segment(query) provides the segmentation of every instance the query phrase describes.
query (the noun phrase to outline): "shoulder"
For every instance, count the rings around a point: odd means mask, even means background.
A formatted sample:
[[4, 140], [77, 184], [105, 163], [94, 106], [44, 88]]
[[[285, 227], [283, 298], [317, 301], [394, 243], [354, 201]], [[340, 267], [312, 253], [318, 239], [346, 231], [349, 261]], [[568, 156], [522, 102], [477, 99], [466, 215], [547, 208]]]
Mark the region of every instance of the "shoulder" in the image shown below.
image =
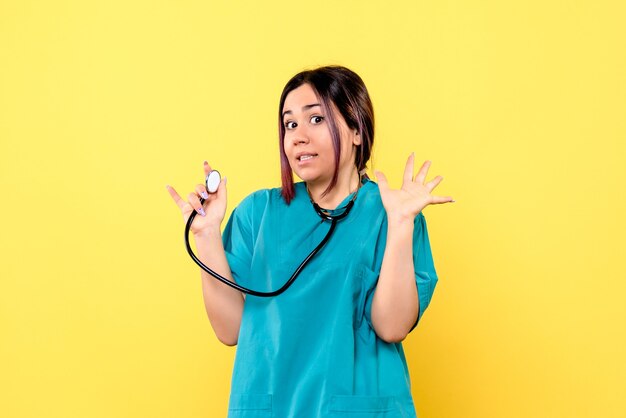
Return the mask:
[[362, 193], [364, 196], [364, 200], [370, 205], [382, 208], [383, 207], [381, 198], [380, 193], [379, 185], [374, 181], [368, 178], [362, 187], [362, 190], [358, 193]]
[[255, 191], [246, 196], [235, 208], [239, 211], [250, 211], [255, 212], [263, 209], [270, 205], [285, 204], [281, 194], [281, 188], [263, 188]]
[[382, 201], [378, 184], [372, 180], [368, 178], [359, 191], [357, 197], [357, 201], [360, 201], [361, 211], [366, 214], [371, 218], [377, 219], [381, 222], [386, 222], [386, 213]]

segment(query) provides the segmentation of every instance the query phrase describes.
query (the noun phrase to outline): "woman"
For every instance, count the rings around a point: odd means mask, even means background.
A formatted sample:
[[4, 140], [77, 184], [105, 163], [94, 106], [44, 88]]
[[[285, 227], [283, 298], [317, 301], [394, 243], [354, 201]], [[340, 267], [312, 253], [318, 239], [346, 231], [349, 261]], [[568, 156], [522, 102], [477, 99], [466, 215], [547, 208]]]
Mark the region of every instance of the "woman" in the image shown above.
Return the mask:
[[[171, 186], [167, 188], [187, 220], [193, 210], [198, 212], [192, 227], [200, 259], [212, 269], [243, 286], [267, 292], [282, 287], [297, 266], [326, 235], [330, 222], [321, 222], [312, 201], [331, 214], [339, 214], [351, 199], [355, 203], [347, 217], [339, 222], [330, 240], [302, 271], [291, 287], [275, 298], [246, 296], [202, 273], [203, 291], [207, 313], [218, 338], [227, 345], [238, 344], [232, 380], [228, 417], [330, 417], [334, 416], [369, 417], [415, 417], [407, 366], [401, 342], [417, 324], [430, 301], [437, 280], [422, 209], [428, 205], [451, 202], [453, 198], [430, 195], [443, 178], [439, 176], [425, 184], [430, 161], [426, 161], [413, 179], [414, 154], [407, 161], [401, 190], [390, 189], [384, 174], [377, 172], [378, 185], [364, 175], [374, 140], [374, 119], [371, 101], [361, 77], [345, 67], [327, 66], [296, 74], [285, 86], [279, 104], [279, 130], [282, 176], [282, 188], [260, 190], [246, 197], [234, 210], [221, 236], [220, 227], [226, 208], [226, 178], [222, 180], [216, 193], [209, 195], [204, 185], [198, 185], [185, 203]], [[293, 172], [303, 181], [293, 184]], [[205, 175], [211, 170], [204, 162]], [[201, 205], [199, 195], [206, 199]]]

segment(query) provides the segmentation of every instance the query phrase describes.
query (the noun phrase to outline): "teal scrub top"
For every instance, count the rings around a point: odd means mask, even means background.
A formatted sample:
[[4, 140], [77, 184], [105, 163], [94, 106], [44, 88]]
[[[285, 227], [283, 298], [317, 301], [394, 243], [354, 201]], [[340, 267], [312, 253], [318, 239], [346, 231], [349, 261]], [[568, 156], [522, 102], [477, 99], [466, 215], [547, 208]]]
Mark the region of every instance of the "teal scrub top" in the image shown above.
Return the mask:
[[[377, 337], [371, 322], [371, 307], [385, 248], [387, 229], [387, 220], [377, 183], [365, 178], [348, 217], [339, 222], [329, 241], [305, 267], [290, 288], [274, 298], [246, 295], [232, 378], [228, 418], [262, 417], [287, 418], [329, 417], [376, 418], [416, 417], [411, 392], [408, 368], [401, 343], [388, 343]], [[259, 291], [272, 291], [282, 287], [300, 263], [318, 244], [328, 231], [330, 222], [321, 220], [311, 204], [304, 181], [295, 184], [295, 197], [288, 206], [282, 198], [280, 188], [259, 190], [246, 197], [233, 211], [223, 233], [224, 248], [235, 282]], [[416, 281], [419, 299], [418, 323], [429, 304], [438, 279], [433, 262], [424, 215], [419, 213], [414, 222], [413, 251]], [[333, 212], [337, 213], [352, 198], [351, 194]]]

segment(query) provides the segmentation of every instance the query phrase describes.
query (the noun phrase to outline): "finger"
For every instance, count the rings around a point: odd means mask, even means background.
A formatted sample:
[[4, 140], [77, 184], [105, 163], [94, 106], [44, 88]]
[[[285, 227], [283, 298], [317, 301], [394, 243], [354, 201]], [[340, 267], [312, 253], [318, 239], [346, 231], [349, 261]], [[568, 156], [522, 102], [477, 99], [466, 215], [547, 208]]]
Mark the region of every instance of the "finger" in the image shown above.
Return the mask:
[[413, 177], [414, 165], [414, 153], [411, 153], [407, 160], [405, 168], [403, 180], [403, 184], [408, 184], [412, 181]]
[[415, 182], [417, 182], [420, 184], [424, 184], [424, 182], [428, 172], [428, 170], [431, 164], [431, 161], [427, 160], [426, 160], [420, 169], [416, 177], [415, 178]]
[[175, 202], [178, 206], [178, 207], [182, 209], [184, 207], [185, 203], [184, 201], [179, 195], [174, 188], [168, 185], [166, 185], [166, 187], [170, 195]]
[[188, 196], [189, 203], [190, 203], [194, 210], [202, 216], [206, 215], [204, 210], [197, 195], [194, 193], [190, 193]]
[[227, 178], [225, 177], [221, 179], [220, 183], [216, 192], [217, 196], [217, 200], [218, 199], [226, 198], [226, 188]]
[[388, 183], [386, 176], [382, 172], [378, 171], [374, 171], [376, 172], [374, 173], [379, 184], [379, 187], [383, 189], [387, 189], [389, 188]]
[[443, 177], [442, 176], [438, 176], [426, 184], [426, 186], [430, 193], [443, 179]]
[[208, 162], [205, 159], [203, 166], [204, 164], [204, 169], [205, 177], [209, 174], [212, 169], [211, 168]]
[[201, 184], [197, 184], [195, 188], [196, 194], [200, 195], [204, 200], [208, 199], [208, 192], [205, 185]]
[[455, 200], [450, 196], [432, 196], [432, 200], [431, 203], [434, 204], [438, 204], [451, 202], [455, 202]]

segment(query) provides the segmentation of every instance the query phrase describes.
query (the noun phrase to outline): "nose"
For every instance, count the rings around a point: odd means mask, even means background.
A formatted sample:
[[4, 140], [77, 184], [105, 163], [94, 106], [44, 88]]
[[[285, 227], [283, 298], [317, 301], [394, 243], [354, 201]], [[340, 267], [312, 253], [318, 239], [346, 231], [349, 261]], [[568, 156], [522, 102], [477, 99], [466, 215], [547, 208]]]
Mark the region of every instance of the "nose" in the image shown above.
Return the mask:
[[309, 144], [309, 139], [307, 131], [306, 133], [306, 128], [300, 125], [298, 125], [295, 130], [292, 131], [292, 142], [294, 145], [305, 144]]

